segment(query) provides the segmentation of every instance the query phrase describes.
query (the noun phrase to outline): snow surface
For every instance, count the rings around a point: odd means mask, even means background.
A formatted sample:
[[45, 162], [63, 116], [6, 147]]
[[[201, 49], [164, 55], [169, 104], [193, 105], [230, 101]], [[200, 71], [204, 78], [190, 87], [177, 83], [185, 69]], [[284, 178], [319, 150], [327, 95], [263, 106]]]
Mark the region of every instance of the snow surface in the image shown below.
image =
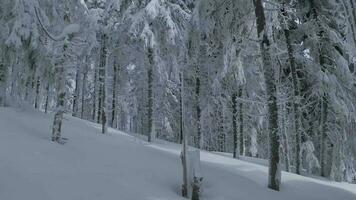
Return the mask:
[[[180, 145], [157, 140], [154, 144], [148, 144], [136, 136], [110, 129], [108, 135], [101, 135], [99, 125], [68, 116], [64, 122], [63, 136], [70, 139], [65, 145], [50, 142], [50, 127], [53, 116], [29, 109], [0, 108], [0, 200], [7, 200], [137, 200], [181, 200], [180, 193], [181, 182]], [[345, 183], [338, 183], [325, 180], [309, 178], [289, 173], [283, 173], [281, 191], [277, 192], [267, 189], [267, 167], [265, 166], [235, 159], [214, 153], [201, 151], [203, 182], [202, 200], [302, 200], [356, 200], [356, 185]]]

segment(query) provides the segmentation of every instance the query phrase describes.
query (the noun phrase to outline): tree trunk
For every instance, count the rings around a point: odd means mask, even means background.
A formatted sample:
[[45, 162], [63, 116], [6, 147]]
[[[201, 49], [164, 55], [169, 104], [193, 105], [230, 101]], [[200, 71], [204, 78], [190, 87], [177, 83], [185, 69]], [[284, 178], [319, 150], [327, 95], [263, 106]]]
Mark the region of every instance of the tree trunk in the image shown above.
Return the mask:
[[200, 99], [200, 76], [199, 67], [197, 66], [195, 77], [195, 89], [196, 111], [197, 119], [196, 123], [197, 129], [197, 137], [196, 146], [199, 150], [201, 147], [201, 126], [200, 122], [201, 116]]
[[38, 109], [39, 107], [39, 97], [40, 93], [39, 95], [40, 91], [40, 78], [38, 75], [36, 83], [36, 89], [35, 104], [35, 109]]
[[27, 75], [26, 88], [25, 96], [25, 100], [29, 101], [34, 106], [34, 97], [36, 81], [36, 62], [35, 51], [31, 49], [28, 55], [29, 67], [29, 74]]
[[106, 95], [106, 71], [107, 53], [108, 55], [107, 48], [107, 43], [108, 37], [106, 33], [102, 33], [101, 38], [102, 45], [101, 52], [100, 60], [99, 77], [100, 91], [99, 96], [100, 98], [99, 105], [101, 117], [102, 131], [101, 129], [102, 134], [106, 134], [107, 132], [107, 113], [106, 102], [107, 104]]
[[183, 140], [183, 104], [182, 99], [183, 101], [182, 94], [182, 75], [180, 72], [179, 77], [180, 84], [179, 89], [179, 109], [180, 123], [179, 121], [180, 128], [180, 132], [178, 136], [178, 143], [182, 144]]
[[81, 119], [85, 118], [84, 117], [84, 109], [86, 92], [86, 88], [88, 73], [88, 56], [86, 56], [85, 68], [84, 69], [82, 83], [82, 88], [81, 105]]
[[47, 80], [46, 90], [46, 94], [45, 107], [45, 113], [48, 113], [49, 99], [50, 92], [49, 87], [50, 87], [49, 80]]
[[93, 102], [93, 108], [92, 119], [94, 123], [96, 121], [97, 105], [96, 107], [97, 103], [97, 100], [98, 96], [97, 98], [98, 86], [98, 71], [96, 66], [95, 64], [94, 71], [94, 85]]
[[181, 132], [183, 140], [182, 141], [182, 151], [181, 156], [183, 172], [183, 177], [182, 192], [182, 196], [186, 198], [188, 198], [188, 189], [189, 185], [188, 180], [188, 161], [187, 157], [188, 145], [188, 137], [186, 131], [184, 131], [184, 116], [183, 118], [184, 110], [183, 94], [184, 86], [184, 76], [182, 73], [180, 77], [181, 79], [180, 89], [181, 93], [181, 105], [180, 105], [182, 110], [181, 111]]
[[321, 104], [322, 102], [322, 109], [321, 114], [322, 118], [321, 123], [321, 149], [320, 158], [321, 176], [326, 177], [326, 169], [325, 171], [326, 166], [327, 158], [326, 160], [327, 154], [327, 129], [328, 111], [328, 103], [327, 98], [328, 97], [324, 96], [322, 98]]
[[79, 84], [80, 80], [79, 82], [80, 76], [80, 67], [77, 67], [76, 73], [75, 84], [75, 89], [74, 94], [73, 101], [72, 116], [76, 117], [78, 115], [78, 111], [79, 105], [78, 106], [80, 95]]
[[254, 0], [256, 20], [257, 30], [257, 36], [261, 39], [260, 44], [260, 48], [262, 56], [263, 65], [263, 71], [265, 80], [267, 99], [269, 130], [270, 149], [269, 170], [269, 179], [268, 187], [274, 190], [279, 190], [280, 184], [280, 177], [279, 154], [279, 145], [278, 122], [277, 94], [276, 85], [274, 81], [275, 75], [275, 70], [271, 60], [270, 43], [269, 37], [267, 32], [266, 23], [263, 4], [262, 5], [262, 0]]
[[219, 106], [220, 107], [217, 112], [218, 117], [217, 122], [218, 120], [218, 134], [219, 132], [218, 138], [219, 142], [218, 151], [223, 152], [227, 151], [226, 150], [226, 139], [224, 127], [224, 117], [223, 106], [221, 102], [220, 101]]
[[[239, 140], [240, 138], [239, 145], [240, 145], [239, 149], [240, 155], [244, 155], [245, 151], [244, 134], [243, 110], [243, 105], [242, 101], [240, 101], [239, 106]], [[243, 94], [243, 90], [241, 85], [239, 86], [238, 95], [241, 100]]]
[[5, 105], [6, 93], [6, 82], [7, 82], [6, 78], [7, 72], [7, 68], [4, 62], [5, 61], [0, 62], [0, 107]]
[[63, 115], [65, 111], [65, 98], [66, 94], [65, 81], [66, 76], [64, 62], [65, 64], [65, 57], [67, 45], [68, 44], [64, 44], [63, 49], [64, 60], [59, 64], [62, 65], [57, 67], [57, 75], [59, 79], [58, 81], [57, 94], [57, 99], [56, 112], [54, 116], [54, 119], [52, 133], [52, 141], [60, 142], [61, 136], [61, 129], [63, 117]]
[[286, 127], [286, 125], [287, 127], [285, 118], [286, 114], [286, 106], [287, 105], [283, 104], [282, 113], [283, 113], [281, 122], [282, 124], [282, 128], [283, 134], [282, 132], [283, 140], [284, 157], [285, 161], [285, 169], [288, 173], [290, 170], [290, 165], [289, 148], [288, 137]]
[[232, 95], [232, 100], [233, 118], [233, 122], [232, 120], [233, 128], [233, 158], [237, 158], [237, 154], [238, 154], [237, 150], [238, 142], [238, 138], [237, 121], [237, 93], [234, 91]]
[[114, 63], [113, 66], [114, 73], [113, 78], [113, 83], [112, 100], [112, 106], [111, 121], [111, 125], [113, 128], [117, 128], [117, 94], [117, 88], [118, 82], [117, 84], [118, 78], [118, 74], [119, 68], [118, 64]]
[[154, 57], [154, 53], [152, 48], [150, 46], [148, 49], [148, 54], [149, 64], [147, 73], [148, 77], [148, 99], [147, 112], [148, 134], [148, 142], [150, 142], [152, 141], [153, 133], [153, 93], [153, 73]]
[[294, 50], [290, 36], [290, 32], [289, 28], [290, 24], [290, 17], [285, 9], [285, 4], [284, 2], [280, 11], [282, 16], [278, 18], [280, 22], [284, 27], [284, 32], [286, 43], [288, 54], [288, 58], [291, 72], [293, 88], [293, 97], [292, 99], [293, 103], [294, 119], [295, 137], [296, 153], [295, 157], [296, 169], [296, 173], [300, 175], [301, 161], [301, 156], [300, 152], [302, 136], [301, 126], [300, 111], [300, 93], [297, 73], [298, 69], [296, 64], [294, 54]]
[[99, 82], [98, 95], [98, 99], [97, 114], [97, 123], [100, 123], [102, 118], [100, 117], [102, 117], [101, 113], [102, 107], [102, 95], [103, 97], [102, 90], [102, 86], [100, 85], [101, 83], [100, 84], [100, 79], [99, 77]]

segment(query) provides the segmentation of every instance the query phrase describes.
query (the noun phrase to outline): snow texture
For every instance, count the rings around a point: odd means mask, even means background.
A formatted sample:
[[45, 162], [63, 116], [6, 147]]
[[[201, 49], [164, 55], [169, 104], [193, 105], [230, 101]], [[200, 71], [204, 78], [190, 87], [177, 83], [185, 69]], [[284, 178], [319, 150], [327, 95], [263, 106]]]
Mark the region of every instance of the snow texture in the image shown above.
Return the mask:
[[[116, 199], [125, 200], [184, 200], [180, 195], [181, 178], [180, 145], [157, 140], [152, 144], [144, 143], [142, 136], [130, 135], [110, 128], [108, 136], [100, 134], [100, 125], [92, 123], [65, 115], [63, 130], [63, 136], [70, 139], [63, 145], [50, 142], [50, 122], [53, 116], [29, 109], [0, 108], [0, 199], [9, 200], [18, 200], [22, 199], [31, 200], [112, 200]], [[292, 200], [308, 199], [313, 200], [351, 200], [356, 199], [356, 185], [335, 182], [305, 177], [283, 172], [282, 186], [280, 192], [270, 190], [266, 187], [268, 167], [244, 161], [238, 160], [222, 155], [201, 151], [201, 165], [203, 177], [202, 200], [283, 200], [287, 199]]]

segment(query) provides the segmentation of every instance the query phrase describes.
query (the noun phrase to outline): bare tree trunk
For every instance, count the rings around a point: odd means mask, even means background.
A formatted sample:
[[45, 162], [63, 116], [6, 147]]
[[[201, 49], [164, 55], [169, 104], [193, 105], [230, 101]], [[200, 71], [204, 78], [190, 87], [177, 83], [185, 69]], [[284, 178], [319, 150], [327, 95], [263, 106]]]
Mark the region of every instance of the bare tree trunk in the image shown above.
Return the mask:
[[200, 121], [201, 117], [200, 98], [200, 73], [198, 65], [197, 67], [195, 76], [195, 88], [196, 106], [196, 114], [197, 119], [196, 123], [197, 127], [197, 137], [196, 146], [199, 150], [201, 147], [201, 125]]
[[[239, 106], [239, 145], [240, 145], [239, 149], [240, 155], [244, 155], [245, 150], [244, 135], [243, 112], [243, 105], [242, 101], [240, 101]], [[238, 95], [241, 100], [243, 93], [243, 91], [242, 86], [240, 84], [238, 91]]]
[[288, 173], [290, 170], [290, 163], [289, 150], [289, 146], [287, 133], [286, 126], [287, 126], [286, 123], [285, 116], [286, 111], [285, 106], [287, 105], [283, 104], [282, 111], [282, 120], [281, 120], [282, 125], [281, 129], [282, 128], [283, 145], [284, 153], [285, 165], [285, 169]]
[[233, 126], [233, 158], [237, 158], [238, 139], [237, 122], [237, 93], [234, 91], [232, 95], [232, 100], [233, 118], [233, 122], [232, 120]]
[[328, 104], [327, 97], [325, 96], [323, 96], [321, 101], [322, 105], [321, 116], [322, 116], [321, 125], [321, 147], [320, 160], [321, 172], [321, 176], [326, 177], [326, 169], [325, 171], [326, 164], [327, 142], [326, 144], [327, 138], [327, 129], [328, 111]]
[[102, 134], [108, 133], [107, 132], [107, 119], [106, 96], [106, 72], [107, 52], [107, 42], [108, 38], [106, 34], [107, 33], [102, 33], [101, 38], [102, 46], [100, 60], [99, 77], [100, 91], [99, 96], [100, 98], [99, 105], [101, 117], [102, 131], [101, 129]]
[[99, 84], [98, 95], [98, 99], [97, 114], [97, 123], [100, 123], [102, 118], [101, 119], [102, 115], [101, 113], [102, 107], [102, 95], [103, 97], [102, 90], [102, 86], [100, 86], [101, 82], [100, 84], [100, 77], [99, 79]]
[[118, 74], [119, 68], [118, 64], [114, 63], [113, 68], [114, 72], [113, 79], [112, 103], [112, 108], [111, 121], [111, 125], [113, 128], [117, 128], [117, 96]]
[[[5, 104], [6, 94], [7, 72], [7, 68], [4, 60], [0, 60], [0, 106], [4, 106]], [[5, 56], [3, 56], [3, 59], [5, 59]], [[7, 50], [6, 48], [5, 53]]]
[[218, 125], [219, 137], [219, 151], [222, 152], [226, 152], [226, 137], [224, 127], [224, 111], [222, 103], [220, 101], [220, 109], [218, 111], [218, 119], [219, 127]]
[[180, 85], [179, 90], [179, 105], [180, 103], [179, 107], [180, 125], [180, 132], [178, 138], [178, 143], [182, 144], [183, 140], [183, 104], [182, 99], [183, 101], [182, 94], [182, 73], [180, 73], [179, 76]]
[[283, 24], [284, 32], [287, 48], [288, 54], [288, 58], [290, 66], [291, 73], [293, 86], [293, 99], [292, 97], [293, 104], [294, 120], [295, 136], [296, 154], [295, 158], [296, 168], [296, 173], [300, 175], [301, 161], [301, 155], [300, 151], [302, 139], [301, 122], [300, 115], [300, 93], [297, 73], [298, 69], [296, 64], [294, 54], [294, 50], [290, 36], [290, 17], [285, 9], [285, 3], [283, 3], [281, 10], [281, 15], [279, 19], [281, 24]]
[[277, 96], [276, 85], [274, 80], [275, 76], [275, 70], [271, 58], [270, 45], [270, 41], [267, 30], [266, 26], [266, 22], [262, 0], [255, 0], [253, 1], [255, 8], [256, 21], [257, 29], [257, 36], [261, 39], [260, 43], [260, 47], [262, 56], [263, 66], [264, 64], [263, 70], [265, 81], [267, 98], [269, 130], [270, 149], [269, 170], [269, 179], [268, 187], [274, 190], [279, 190], [280, 184], [280, 170], [279, 145], [278, 120]]
[[95, 64], [94, 73], [94, 85], [93, 102], [93, 108], [92, 119], [94, 123], [96, 119], [97, 107], [97, 102], [98, 96], [97, 98], [98, 84], [98, 71], [96, 66]]
[[33, 97], [35, 92], [36, 76], [36, 59], [35, 52], [34, 50], [30, 50], [29, 55], [28, 53], [29, 67], [30, 71], [28, 72], [31, 73], [27, 75], [26, 88], [25, 96], [25, 100], [29, 101], [34, 107], [34, 99]]
[[79, 85], [80, 79], [79, 81], [80, 77], [80, 67], [77, 67], [76, 73], [75, 84], [75, 88], [73, 101], [72, 116], [76, 117], [78, 115], [78, 111], [79, 105], [78, 106], [80, 94]]
[[49, 80], [47, 80], [46, 90], [46, 94], [45, 107], [45, 113], [48, 113], [49, 99], [50, 92], [49, 87], [50, 87]]
[[[65, 57], [64, 59], [60, 65], [62, 65], [57, 67], [57, 75], [59, 79], [58, 81], [57, 94], [57, 101], [56, 112], [54, 116], [54, 119], [52, 133], [52, 141], [60, 142], [61, 136], [61, 129], [62, 125], [63, 115], [65, 111], [65, 98], [66, 94], [65, 81], [65, 74], [66, 76], [64, 62], [65, 64]], [[67, 46], [67, 44], [64, 44], [63, 50], [63, 54], [65, 55]]]
[[153, 73], [154, 57], [154, 53], [152, 48], [150, 46], [148, 49], [148, 54], [149, 64], [147, 73], [148, 77], [148, 103], [147, 108], [148, 132], [148, 142], [150, 142], [152, 141], [153, 131]]
[[86, 60], [83, 74], [82, 84], [82, 88], [81, 105], [81, 117], [83, 120], [84, 116], [85, 99], [86, 93], [86, 88], [88, 73], [88, 56], [86, 56]]
[[39, 107], [39, 97], [40, 93], [39, 95], [40, 91], [40, 78], [38, 75], [36, 83], [36, 88], [35, 103], [35, 109], [38, 109]]
[[188, 198], [188, 189], [189, 185], [188, 180], [188, 160], [187, 156], [188, 146], [188, 138], [187, 134], [184, 130], [184, 116], [183, 118], [184, 110], [183, 94], [184, 88], [184, 76], [185, 75], [181, 74], [181, 82], [180, 86], [181, 94], [181, 132], [183, 138], [182, 143], [182, 151], [181, 156], [183, 171], [183, 177], [182, 192], [182, 196]]

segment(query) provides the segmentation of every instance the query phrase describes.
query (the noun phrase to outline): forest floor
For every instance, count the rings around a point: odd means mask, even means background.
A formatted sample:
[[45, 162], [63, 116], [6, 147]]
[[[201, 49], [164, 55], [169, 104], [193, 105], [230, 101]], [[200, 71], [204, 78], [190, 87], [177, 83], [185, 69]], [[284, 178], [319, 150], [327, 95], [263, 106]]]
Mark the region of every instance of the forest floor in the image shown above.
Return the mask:
[[[53, 116], [29, 109], [0, 108], [0, 200], [153, 200], [181, 200], [180, 194], [181, 182], [180, 145], [157, 140], [152, 145], [135, 136], [111, 129], [107, 135], [101, 135], [99, 125], [68, 116], [64, 119], [63, 136], [70, 139], [63, 145], [50, 142], [51, 122]], [[230, 158], [227, 156], [201, 151], [202, 171], [204, 177], [202, 195], [203, 200], [309, 200], [356, 200], [356, 185], [300, 176], [294, 174], [283, 172], [281, 192], [276, 192], [266, 188], [268, 167], [261, 165]]]

